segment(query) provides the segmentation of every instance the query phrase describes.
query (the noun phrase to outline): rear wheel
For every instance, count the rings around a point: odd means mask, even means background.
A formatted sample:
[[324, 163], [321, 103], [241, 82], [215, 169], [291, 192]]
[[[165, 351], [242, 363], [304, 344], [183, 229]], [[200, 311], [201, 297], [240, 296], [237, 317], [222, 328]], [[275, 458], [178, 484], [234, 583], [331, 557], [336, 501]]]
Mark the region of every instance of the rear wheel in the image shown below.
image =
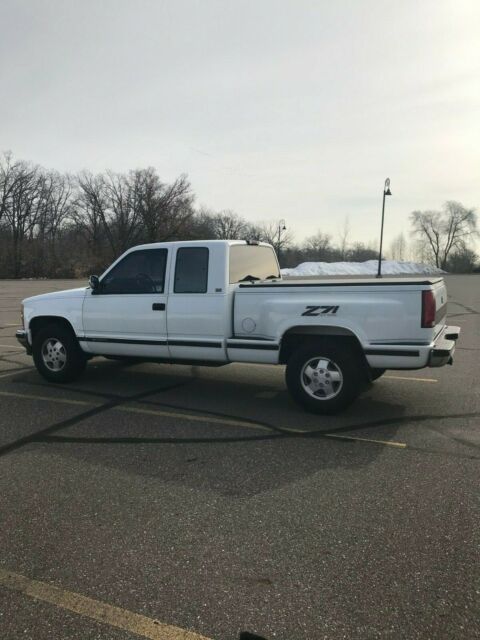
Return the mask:
[[87, 359], [72, 331], [60, 324], [52, 324], [39, 330], [34, 336], [32, 349], [34, 362], [39, 373], [50, 382], [65, 383], [78, 378], [85, 368]]
[[363, 389], [366, 383], [365, 369], [357, 352], [347, 345], [339, 343], [329, 344], [319, 342], [301, 348], [294, 353], [287, 364], [286, 375], [287, 386], [294, 399], [305, 408], [312, 412], [322, 414], [331, 414], [339, 412], [351, 403]]

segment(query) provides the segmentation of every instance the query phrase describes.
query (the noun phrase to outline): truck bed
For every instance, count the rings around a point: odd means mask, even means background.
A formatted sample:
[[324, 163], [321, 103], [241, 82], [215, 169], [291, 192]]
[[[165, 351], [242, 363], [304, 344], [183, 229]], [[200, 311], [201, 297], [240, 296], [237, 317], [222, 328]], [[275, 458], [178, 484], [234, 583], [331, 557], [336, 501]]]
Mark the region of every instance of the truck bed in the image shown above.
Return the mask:
[[435, 285], [444, 279], [440, 276], [421, 276], [415, 277], [395, 276], [391, 276], [387, 278], [382, 278], [358, 276], [326, 276], [322, 278], [315, 276], [307, 276], [302, 278], [294, 277], [286, 277], [281, 280], [273, 281], [263, 281], [243, 283], [239, 284], [239, 288], [293, 287], [344, 286], [400, 286], [417, 285], [415, 286]]

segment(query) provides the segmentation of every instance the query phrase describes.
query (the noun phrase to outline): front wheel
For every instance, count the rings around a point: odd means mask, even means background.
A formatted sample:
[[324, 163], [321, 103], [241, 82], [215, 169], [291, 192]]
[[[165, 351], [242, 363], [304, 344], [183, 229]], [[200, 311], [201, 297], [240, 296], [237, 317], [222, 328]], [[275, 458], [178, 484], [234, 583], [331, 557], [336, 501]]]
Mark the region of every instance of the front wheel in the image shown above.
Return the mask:
[[288, 389], [295, 400], [309, 411], [320, 414], [333, 414], [342, 410], [356, 398], [366, 383], [365, 372], [360, 359], [356, 351], [345, 344], [328, 344], [320, 342], [316, 344], [305, 346], [294, 353], [287, 364], [286, 373], [286, 381]]
[[85, 369], [87, 358], [81, 349], [76, 338], [68, 328], [59, 324], [53, 324], [39, 330], [34, 338], [32, 348], [34, 362], [39, 373], [50, 382], [62, 383], [69, 382], [77, 378]]

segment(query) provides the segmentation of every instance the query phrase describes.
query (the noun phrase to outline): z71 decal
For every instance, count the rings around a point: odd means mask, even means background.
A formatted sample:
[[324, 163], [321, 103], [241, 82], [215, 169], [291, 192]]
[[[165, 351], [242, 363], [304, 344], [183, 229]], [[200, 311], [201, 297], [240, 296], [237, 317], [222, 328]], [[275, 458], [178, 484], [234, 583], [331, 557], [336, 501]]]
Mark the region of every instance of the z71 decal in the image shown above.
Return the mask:
[[339, 306], [306, 306], [306, 310], [302, 314], [302, 316], [316, 316], [328, 314], [333, 315], [337, 313]]

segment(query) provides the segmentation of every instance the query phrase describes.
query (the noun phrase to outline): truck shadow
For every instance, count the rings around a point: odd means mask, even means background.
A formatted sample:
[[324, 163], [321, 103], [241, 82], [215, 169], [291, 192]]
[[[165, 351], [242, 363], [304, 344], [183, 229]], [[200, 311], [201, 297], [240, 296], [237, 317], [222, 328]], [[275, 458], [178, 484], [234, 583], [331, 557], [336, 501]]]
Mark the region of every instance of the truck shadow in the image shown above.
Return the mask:
[[[320, 477], [332, 473], [339, 478], [346, 490], [354, 479], [337, 472], [352, 470], [370, 465], [381, 455], [385, 454], [384, 446], [376, 443], [329, 439], [319, 435], [312, 436], [254, 435], [210, 436], [206, 432], [202, 438], [192, 438], [185, 434], [176, 438], [173, 433], [181, 429], [168, 425], [172, 437], [166, 438], [136, 435], [134, 439], [113, 436], [107, 440], [86, 434], [71, 436], [67, 430], [64, 438], [40, 438], [33, 442], [46, 446], [45, 453], [74, 459], [80, 464], [96, 465], [136, 476], [148, 477], [158, 483], [158, 487], [165, 491], [167, 485], [181, 486], [203, 492], [218, 494], [226, 497], [249, 498], [266, 492], [277, 491], [316, 475]], [[392, 450], [392, 455], [404, 455], [403, 451]], [[319, 498], [323, 493], [319, 487]], [[165, 432], [165, 424], [160, 426]]]
[[[247, 368], [245, 373], [222, 377], [218, 369], [204, 376], [192, 367], [148, 366], [134, 367], [135, 371], [118, 363], [100, 363], [75, 385], [61, 388], [70, 396], [90, 396], [105, 403], [48, 428], [48, 432], [32, 437], [31, 441], [45, 447], [45, 452], [124, 471], [135, 476], [147, 476], [163, 484], [181, 485], [226, 496], [245, 498], [287, 486], [314, 475], [369, 465], [388, 449], [395, 455], [404, 455], [404, 451], [388, 447], [389, 442], [396, 439], [396, 432], [405, 412], [405, 406], [378, 400], [370, 393], [360, 398], [345, 412], [337, 416], [318, 416], [305, 413], [293, 403], [284, 388], [281, 374], [267, 383], [257, 367]], [[33, 372], [18, 375], [18, 381], [31, 387], [56, 388], [46, 384]], [[114, 410], [118, 407], [132, 404], [147, 411], [143, 414]], [[200, 422], [183, 419], [182, 414], [201, 416]], [[258, 398], [259, 388], [275, 397]], [[210, 423], [209, 415], [221, 419]], [[385, 443], [374, 443], [368, 439], [380, 439]], [[234, 421], [250, 423], [243, 427]]]

